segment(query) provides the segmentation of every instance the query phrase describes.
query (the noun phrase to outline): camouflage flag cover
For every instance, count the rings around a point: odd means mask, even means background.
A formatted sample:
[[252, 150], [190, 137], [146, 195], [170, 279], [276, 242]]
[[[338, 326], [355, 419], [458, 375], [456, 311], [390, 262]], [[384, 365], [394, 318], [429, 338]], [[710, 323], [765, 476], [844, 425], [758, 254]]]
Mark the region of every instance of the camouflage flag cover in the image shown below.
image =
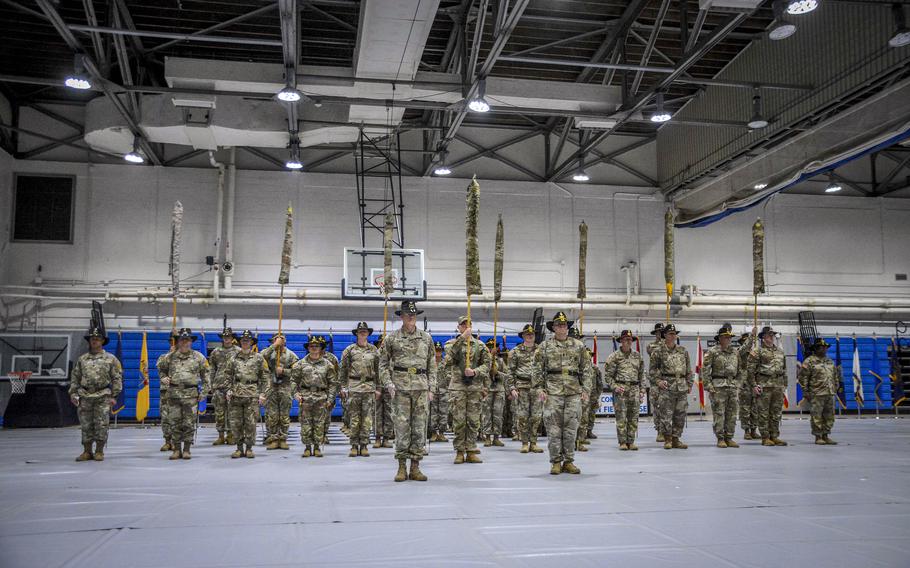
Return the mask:
[[582, 300], [586, 298], [586, 265], [588, 238], [588, 227], [583, 220], [579, 227], [579, 262], [578, 266], [579, 270], [577, 298]]
[[179, 294], [180, 266], [180, 250], [183, 215], [183, 205], [178, 201], [176, 201], [172, 212], [172, 223], [171, 246], [169, 266], [169, 274], [172, 280], [173, 294], [175, 298]]
[[393, 292], [392, 271], [392, 247], [393, 241], [394, 219], [393, 214], [389, 213], [385, 215], [384, 235], [383, 239], [384, 255], [383, 292], [384, 296], [389, 296]]
[[504, 258], [504, 231], [501, 213], [498, 219], [496, 232], [494, 258], [494, 302], [500, 301], [502, 293], [502, 282]]
[[293, 217], [291, 204], [289, 204], [287, 210], [287, 214], [284, 239], [282, 250], [280, 274], [277, 282], [282, 285], [288, 284], [291, 267], [292, 250], [293, 242]]
[[482, 289], [479, 265], [479, 249], [477, 233], [477, 226], [479, 211], [479, 197], [480, 189], [475, 176], [467, 189], [466, 202], [466, 292], [467, 296], [483, 294]]
[[665, 280], [668, 295], [672, 295], [672, 291], [674, 279], [674, 250], [673, 217], [672, 211], [668, 209], [665, 214], [665, 226], [664, 241], [665, 263], [664, 270], [665, 276]]
[[753, 254], [753, 294], [757, 295], [765, 292], [764, 269], [763, 271], [764, 259], [764, 230], [762, 222], [759, 218], [754, 224], [752, 228]]

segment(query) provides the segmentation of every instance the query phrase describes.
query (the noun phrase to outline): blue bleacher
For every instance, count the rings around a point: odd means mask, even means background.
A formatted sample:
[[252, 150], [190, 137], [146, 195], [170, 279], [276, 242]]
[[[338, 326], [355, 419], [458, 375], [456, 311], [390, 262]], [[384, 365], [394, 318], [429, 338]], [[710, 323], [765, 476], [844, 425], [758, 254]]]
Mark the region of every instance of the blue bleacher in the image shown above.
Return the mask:
[[[890, 378], [890, 362], [888, 358], [888, 350], [891, 340], [887, 338], [857, 337], [856, 344], [859, 353], [864, 403], [862, 408], [868, 410], [892, 408], [892, 394]], [[854, 339], [850, 337], [840, 337], [840, 357], [844, 386], [844, 401], [848, 410], [857, 410], [857, 405], [853, 383], [852, 372], [854, 348]], [[826, 340], [831, 346], [828, 351], [828, 356], [837, 363], [836, 338], [827, 336]], [[884, 380], [880, 381], [872, 374], [874, 372]]]

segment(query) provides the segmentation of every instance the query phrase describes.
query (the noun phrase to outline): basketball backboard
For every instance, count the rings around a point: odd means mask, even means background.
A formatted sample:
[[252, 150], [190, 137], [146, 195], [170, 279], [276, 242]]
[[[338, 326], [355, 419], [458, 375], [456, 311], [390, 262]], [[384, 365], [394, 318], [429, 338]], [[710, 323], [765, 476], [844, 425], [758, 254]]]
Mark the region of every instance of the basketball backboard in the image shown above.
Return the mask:
[[70, 336], [62, 334], [1, 333], [0, 338], [0, 375], [5, 376], [9, 373], [27, 371], [32, 372], [31, 379], [67, 379], [70, 357]]
[[[356, 248], [344, 248], [344, 276], [342, 282], [342, 297], [346, 299], [383, 300], [384, 256], [384, 249]], [[426, 296], [426, 287], [424, 267], [424, 251], [419, 249], [392, 249], [392, 260], [393, 290], [389, 297], [390, 300], [424, 300]]]

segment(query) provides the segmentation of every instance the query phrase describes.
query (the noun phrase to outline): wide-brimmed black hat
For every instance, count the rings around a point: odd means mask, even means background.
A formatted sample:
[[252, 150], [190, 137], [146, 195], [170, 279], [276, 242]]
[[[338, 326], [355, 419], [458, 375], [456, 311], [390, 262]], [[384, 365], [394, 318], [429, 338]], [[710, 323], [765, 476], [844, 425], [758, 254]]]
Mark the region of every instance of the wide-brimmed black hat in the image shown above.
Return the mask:
[[416, 301], [410, 300], [402, 301], [400, 309], [395, 311], [395, 315], [400, 316], [404, 314], [419, 315], [423, 313], [423, 311], [417, 309]]
[[619, 341], [627, 337], [635, 341], [637, 338], [631, 330], [622, 330], [618, 337], [615, 338]]
[[581, 340], [584, 336], [581, 333], [578, 328], [572, 327], [571, 326], [568, 332], [568, 336], [577, 339]]
[[725, 324], [725, 325], [721, 327], [717, 334], [713, 337], [715, 342], [719, 341], [721, 336], [735, 337], [735, 333]]
[[560, 311], [554, 315], [552, 320], [546, 322], [546, 326], [549, 331], [553, 331], [553, 326], [557, 323], [565, 323], [571, 328], [574, 324], [574, 320], [569, 320], [567, 316], [564, 312]]
[[311, 344], [320, 346], [324, 351], [325, 347], [326, 349], [327, 341], [324, 336], [320, 335], [316, 335], [308, 338], [307, 342], [304, 343], [304, 348], [308, 349]]
[[656, 323], [654, 326], [653, 330], [651, 333], [651, 335], [657, 336], [661, 335], [663, 331], [664, 325], [663, 323]]
[[536, 334], [536, 332], [534, 328], [531, 324], [525, 324], [523, 328], [519, 331], [518, 336], [518, 337], [522, 337], [524, 335], [528, 333]]
[[259, 340], [257, 337], [250, 329], [244, 329], [236, 338], [239, 342], [240, 340], [247, 339], [255, 343]]
[[225, 327], [221, 333], [220, 335], [223, 339], [225, 336], [229, 336], [237, 340], [237, 336], [234, 332], [231, 327]]
[[810, 349], [814, 350], [820, 348], [824, 348], [826, 349], [830, 347], [830, 343], [829, 345], [824, 338], [819, 337], [814, 340], [815, 341], [811, 344]]
[[763, 336], [770, 333], [771, 334], [777, 335], [777, 332], [770, 326], [764, 326], [760, 332], [758, 333], [758, 337], [759, 339], [763, 338]]
[[372, 334], [374, 330], [365, 322], [362, 321], [357, 324], [356, 328], [352, 330], [352, 334], [356, 336], [358, 332], [364, 330], [368, 332], [368, 334]]
[[380, 335], [373, 343], [374, 347], [380, 348], [382, 344], [385, 337], [385, 335]]
[[661, 333], [665, 336], [666, 334], [673, 333], [679, 335], [679, 333], [675, 325], [671, 324], [666, 324], [663, 328]]
[[502, 347], [495, 337], [490, 337], [485, 343], [486, 346], [491, 349], [495, 347], [501, 351], [502, 351]]
[[442, 351], [444, 348], [443, 344], [441, 342], [437, 341], [434, 342], [434, 347], [435, 351]]
[[176, 340], [189, 339], [192, 341], [195, 341], [199, 338], [193, 334], [190, 328], [180, 328], [174, 336]]
[[745, 332], [740, 335], [737, 341], [741, 344], [746, 342], [746, 341], [750, 336], [751, 335], [749, 332]]
[[84, 337], [85, 340], [88, 341], [92, 338], [97, 338], [102, 339], [102, 345], [107, 345], [109, 342], [109, 337], [98, 327], [92, 327]]

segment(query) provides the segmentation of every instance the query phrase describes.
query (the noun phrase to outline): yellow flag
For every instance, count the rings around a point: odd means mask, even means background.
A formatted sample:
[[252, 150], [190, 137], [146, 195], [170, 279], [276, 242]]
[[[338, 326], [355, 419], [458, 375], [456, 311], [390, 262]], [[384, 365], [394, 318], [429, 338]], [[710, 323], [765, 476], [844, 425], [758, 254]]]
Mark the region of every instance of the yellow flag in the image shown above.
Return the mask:
[[142, 379], [141, 386], [137, 393], [136, 408], [136, 419], [141, 422], [145, 419], [148, 413], [150, 402], [150, 392], [148, 368], [148, 358], [147, 337], [145, 332], [143, 332], [139, 369]]

